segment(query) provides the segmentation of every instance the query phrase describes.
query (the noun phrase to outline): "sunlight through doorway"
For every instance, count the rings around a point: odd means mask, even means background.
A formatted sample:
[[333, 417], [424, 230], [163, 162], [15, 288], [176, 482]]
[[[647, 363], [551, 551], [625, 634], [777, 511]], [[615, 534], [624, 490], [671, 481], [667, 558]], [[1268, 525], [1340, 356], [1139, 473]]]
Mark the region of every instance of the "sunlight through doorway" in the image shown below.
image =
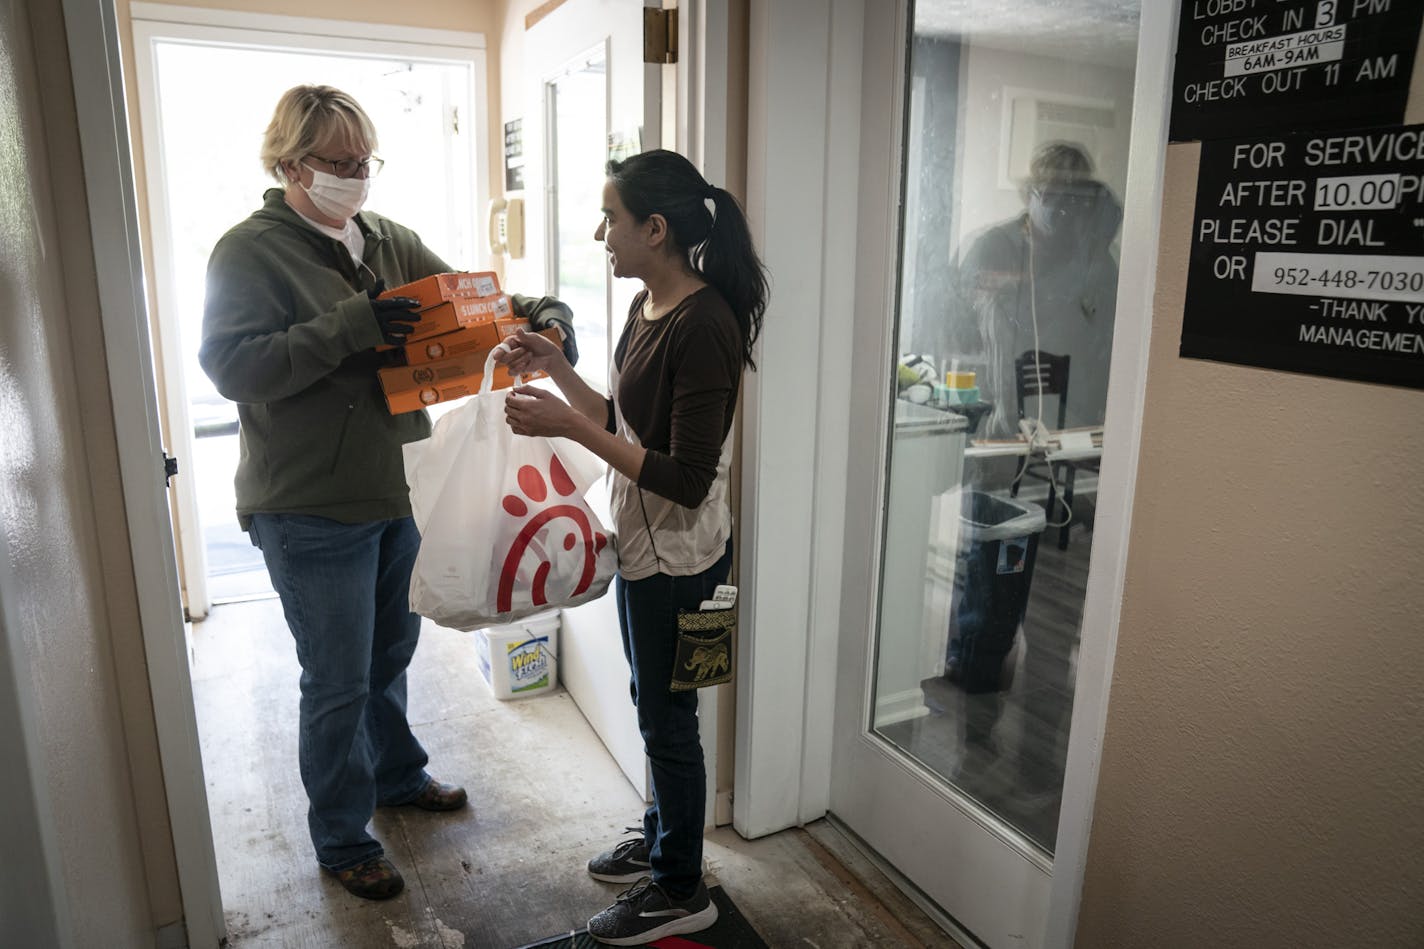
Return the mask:
[[220, 235], [260, 207], [264, 190], [275, 186], [258, 162], [261, 139], [277, 100], [286, 89], [304, 83], [333, 85], [352, 94], [373, 118], [386, 168], [373, 187], [367, 207], [414, 229], [433, 250], [454, 267], [478, 269], [477, 217], [485, 187], [481, 176], [482, 62], [448, 56], [454, 50], [392, 54], [392, 43], [173, 24], [135, 22], [135, 30], [159, 314], [157, 340], [170, 423], [169, 450], [180, 458], [178, 529], [190, 615], [199, 620], [212, 604], [273, 595], [260, 552], [239, 528], [234, 510], [233, 475], [239, 454], [236, 408], [218, 394], [198, 365], [206, 263]]

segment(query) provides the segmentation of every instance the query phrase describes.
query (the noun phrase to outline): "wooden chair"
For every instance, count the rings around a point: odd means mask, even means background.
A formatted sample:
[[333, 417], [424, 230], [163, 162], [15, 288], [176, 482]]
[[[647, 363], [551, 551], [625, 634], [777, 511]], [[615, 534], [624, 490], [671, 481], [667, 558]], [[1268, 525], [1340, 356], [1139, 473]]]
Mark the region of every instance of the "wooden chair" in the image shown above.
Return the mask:
[[[1028, 407], [1030, 398], [1057, 396], [1057, 431], [1066, 428], [1066, 409], [1069, 385], [1070, 356], [1036, 351], [1027, 351], [1015, 360], [1015, 378], [1018, 419], [1037, 418], [1039, 409], [1035, 403], [1030, 414]], [[1074, 476], [1081, 463], [1072, 461], [1035, 461], [1031, 454], [1026, 460], [1022, 476], [1011, 486], [1011, 496], [1016, 496], [1023, 477], [1031, 477], [1048, 483], [1047, 514], [1049, 522], [1056, 520], [1055, 507], [1059, 482], [1063, 485], [1063, 502], [1069, 521], [1059, 528], [1058, 549], [1067, 550], [1072, 516]]]

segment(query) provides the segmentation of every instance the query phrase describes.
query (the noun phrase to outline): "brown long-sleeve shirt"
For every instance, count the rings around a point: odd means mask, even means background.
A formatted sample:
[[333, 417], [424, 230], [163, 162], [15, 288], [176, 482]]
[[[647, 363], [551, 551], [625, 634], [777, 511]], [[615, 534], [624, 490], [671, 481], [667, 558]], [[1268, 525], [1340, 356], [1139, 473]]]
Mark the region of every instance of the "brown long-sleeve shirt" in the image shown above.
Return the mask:
[[646, 292], [636, 296], [613, 358], [619, 374], [616, 394], [617, 406], [647, 452], [637, 486], [689, 508], [698, 507], [707, 496], [716, 474], [722, 447], [731, 428], [742, 367], [741, 333], [729, 305], [710, 285], [690, 295], [664, 316], [650, 321], [641, 315]]

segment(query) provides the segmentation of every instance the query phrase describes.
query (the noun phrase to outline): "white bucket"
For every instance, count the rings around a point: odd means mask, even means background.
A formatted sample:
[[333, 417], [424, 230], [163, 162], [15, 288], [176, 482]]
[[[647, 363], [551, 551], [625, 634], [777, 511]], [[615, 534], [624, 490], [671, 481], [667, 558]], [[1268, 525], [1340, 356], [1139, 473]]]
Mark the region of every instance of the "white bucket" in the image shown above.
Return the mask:
[[557, 685], [557, 656], [560, 613], [555, 610], [526, 618], [515, 624], [491, 627], [475, 631], [476, 649], [480, 672], [497, 699], [506, 700], [537, 695], [553, 690]]

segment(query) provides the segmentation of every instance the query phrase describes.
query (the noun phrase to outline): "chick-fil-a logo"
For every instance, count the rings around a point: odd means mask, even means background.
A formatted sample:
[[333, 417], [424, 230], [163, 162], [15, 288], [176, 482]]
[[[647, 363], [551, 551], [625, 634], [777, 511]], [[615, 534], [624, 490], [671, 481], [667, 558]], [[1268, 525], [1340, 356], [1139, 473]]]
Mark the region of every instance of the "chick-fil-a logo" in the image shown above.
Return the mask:
[[[521, 563], [545, 525], [560, 518], [571, 520], [574, 529], [566, 533], [562, 539], [563, 549], [571, 551], [581, 543], [584, 555], [582, 569], [570, 597], [588, 591], [595, 577], [597, 558], [607, 543], [607, 537], [593, 529], [586, 511], [576, 503], [561, 502], [544, 507], [531, 507], [530, 502], [539, 506], [550, 500], [549, 485], [559, 497], [551, 499], [557, 502], [562, 498], [570, 498], [576, 493], [576, 486], [556, 456], [550, 456], [547, 480], [535, 465], [522, 465], [515, 476], [523, 498], [511, 492], [502, 499], [503, 510], [515, 518], [531, 517], [514, 538], [500, 573], [496, 608], [502, 613], [512, 610], [514, 588]], [[546, 584], [553, 565], [540, 544], [535, 549], [542, 557], [534, 571], [531, 592], [533, 606], [542, 606], [548, 603]]]

